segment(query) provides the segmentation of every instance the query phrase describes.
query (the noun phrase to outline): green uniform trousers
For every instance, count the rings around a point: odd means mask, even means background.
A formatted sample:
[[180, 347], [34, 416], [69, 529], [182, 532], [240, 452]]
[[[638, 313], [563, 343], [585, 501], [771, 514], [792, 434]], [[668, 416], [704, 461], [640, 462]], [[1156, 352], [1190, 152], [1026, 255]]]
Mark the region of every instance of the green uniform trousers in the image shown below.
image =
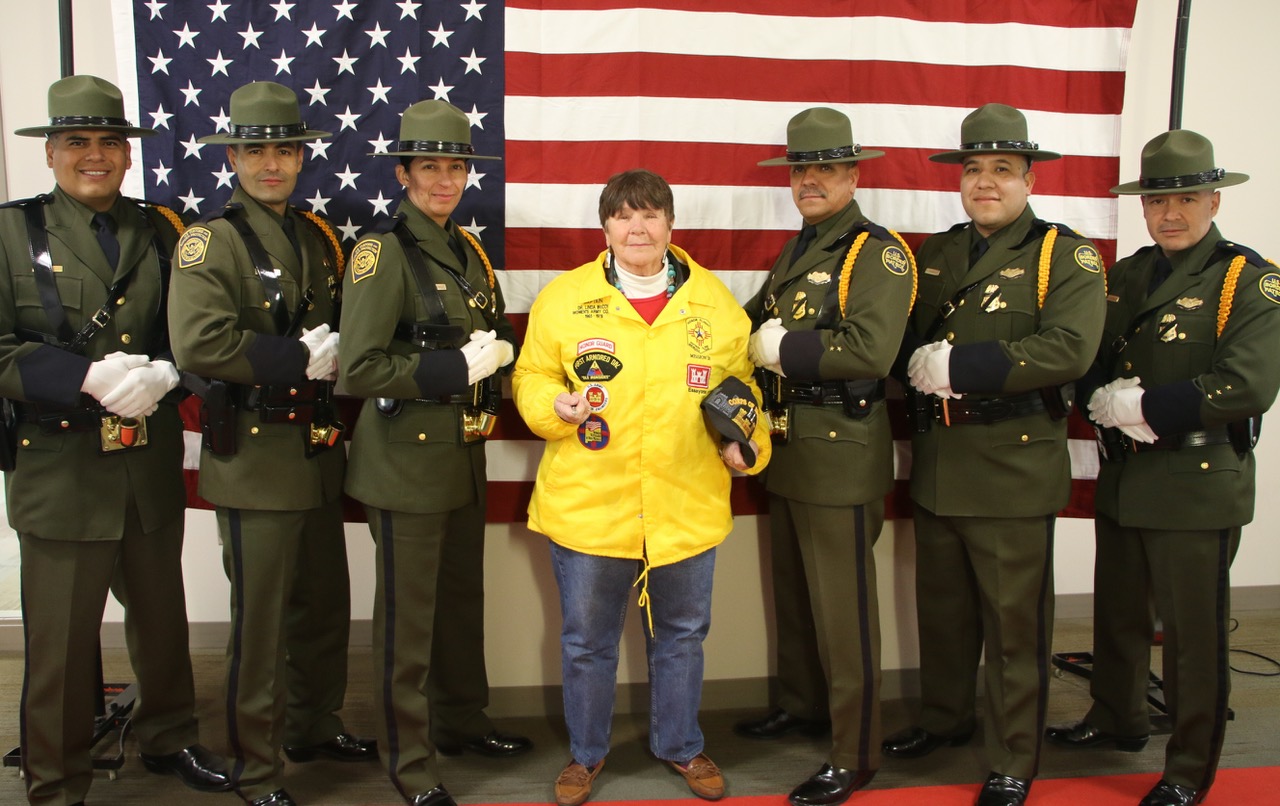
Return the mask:
[[1046, 711], [1054, 603], [1053, 552], [1054, 516], [1007, 518], [939, 516], [916, 503], [916, 582], [922, 706], [920, 725], [929, 732], [944, 736], [965, 735], [974, 729], [977, 668], [985, 646], [984, 713], [985, 750], [993, 772], [1029, 780], [1037, 774]]
[[24, 772], [30, 803], [63, 806], [84, 800], [92, 780], [91, 742], [99, 678], [95, 655], [108, 588], [125, 607], [125, 637], [139, 692], [130, 723], [142, 753], [170, 754], [198, 742], [181, 561], [184, 523], [180, 517], [149, 533], [143, 530], [131, 500], [125, 516], [125, 530], [120, 540], [66, 541], [19, 534], [26, 662], [20, 716]]
[[217, 521], [223, 545], [223, 560], [231, 586], [231, 634], [229, 639], [227, 696], [228, 739], [234, 760], [231, 772], [238, 794], [251, 800], [280, 789], [283, 765], [279, 752], [287, 736], [301, 744], [319, 743], [344, 731], [338, 714], [345, 693], [350, 616], [348, 566], [313, 562], [317, 556], [332, 556], [332, 540], [341, 539], [341, 504], [336, 501], [318, 508], [296, 512], [217, 508]]
[[1097, 546], [1094, 595], [1094, 659], [1091, 693], [1095, 703], [1084, 719], [1101, 730], [1128, 736], [1146, 735], [1151, 731], [1146, 700], [1153, 630], [1149, 606], [1152, 596], [1163, 624], [1163, 676], [1165, 701], [1174, 722], [1167, 745], [1164, 778], [1172, 783], [1198, 790], [1207, 790], [1214, 779], [1224, 739], [1230, 686], [1229, 649], [1230, 586], [1229, 569], [1238, 548], [1241, 531], [1239, 527], [1210, 531], [1177, 531], [1123, 527], [1100, 513], [1095, 520]]
[[[774, 588], [778, 636], [779, 707], [807, 718], [831, 718], [832, 744], [829, 760], [835, 766], [858, 770], [877, 770], [880, 764], [881, 722], [880, 716], [881, 642], [874, 546], [884, 521], [884, 499], [858, 506], [821, 506], [770, 495], [770, 518], [775, 580], [781, 575], [790, 583], [788, 589]], [[825, 713], [806, 706], [812, 702], [825, 702], [828, 707]], [[810, 667], [819, 671], [815, 681]]]

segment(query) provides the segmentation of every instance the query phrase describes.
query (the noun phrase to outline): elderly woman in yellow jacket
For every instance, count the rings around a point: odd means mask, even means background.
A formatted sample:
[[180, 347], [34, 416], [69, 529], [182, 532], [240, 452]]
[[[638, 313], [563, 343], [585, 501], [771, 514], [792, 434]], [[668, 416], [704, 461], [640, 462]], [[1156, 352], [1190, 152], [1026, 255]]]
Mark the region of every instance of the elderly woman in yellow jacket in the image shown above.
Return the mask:
[[714, 800], [724, 795], [723, 775], [705, 754], [698, 719], [703, 667], [702, 644], [709, 627], [715, 548], [731, 532], [730, 469], [756, 474], [767, 464], [771, 445], [764, 425], [744, 426], [744, 442], [722, 441], [699, 409], [706, 396], [726, 379], [738, 379], [758, 398], [747, 353], [750, 322], [725, 285], [670, 241], [674, 215], [672, 190], [661, 177], [641, 169], [612, 176], [602, 193], [598, 210], [608, 248], [592, 261], [556, 278], [540, 293], [531, 310], [527, 338], [512, 380], [517, 407], [533, 432], [547, 441], [529, 511], [529, 527], [548, 536], [561, 603], [564, 704], [573, 757], [554, 784], [559, 806], [584, 803], [608, 752], [620, 638], [630, 590], [637, 581], [646, 615], [646, 647], [651, 674], [651, 752], [683, 775], [695, 795]]

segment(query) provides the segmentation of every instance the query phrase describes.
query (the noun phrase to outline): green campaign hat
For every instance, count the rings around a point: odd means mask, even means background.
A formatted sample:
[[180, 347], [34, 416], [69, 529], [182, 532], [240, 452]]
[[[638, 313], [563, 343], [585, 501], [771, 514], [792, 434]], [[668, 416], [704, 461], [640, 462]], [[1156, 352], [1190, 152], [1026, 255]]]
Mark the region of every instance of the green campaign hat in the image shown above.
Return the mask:
[[967, 115], [961, 125], [961, 145], [959, 149], [930, 155], [930, 161], [945, 163], [961, 163], [970, 156], [978, 154], [1020, 154], [1033, 161], [1044, 161], [1060, 159], [1061, 154], [1041, 149], [1037, 143], [1029, 139], [1026, 119], [1023, 113], [1013, 107], [997, 103], [990, 103], [982, 106]]
[[756, 163], [761, 166], [802, 165], [821, 163], [850, 163], [884, 156], [885, 152], [863, 148], [853, 140], [850, 120], [843, 112], [826, 107], [814, 107], [802, 111], [791, 118], [787, 128], [787, 151], [784, 157], [769, 159]]
[[297, 96], [292, 90], [278, 83], [265, 81], [246, 84], [235, 90], [230, 97], [230, 124], [228, 132], [212, 134], [198, 139], [199, 143], [227, 145], [273, 142], [306, 141], [331, 137], [330, 132], [309, 129], [302, 120]]
[[411, 105], [402, 115], [398, 142], [394, 151], [373, 153], [369, 156], [426, 157], [499, 160], [502, 157], [477, 155], [472, 145], [470, 121], [466, 114], [448, 102], [441, 100], [424, 100]]
[[84, 129], [117, 131], [128, 137], [146, 137], [158, 133], [153, 129], [133, 126], [125, 117], [123, 97], [119, 89], [113, 84], [103, 79], [88, 75], [73, 75], [54, 82], [48, 91], [49, 124], [19, 129], [14, 133], [20, 136], [39, 137], [66, 130]]
[[1212, 143], [1202, 135], [1189, 130], [1179, 129], [1160, 134], [1143, 146], [1140, 179], [1113, 187], [1110, 192], [1119, 195], [1155, 195], [1215, 189], [1241, 184], [1249, 179], [1248, 174], [1228, 172], [1216, 166]]

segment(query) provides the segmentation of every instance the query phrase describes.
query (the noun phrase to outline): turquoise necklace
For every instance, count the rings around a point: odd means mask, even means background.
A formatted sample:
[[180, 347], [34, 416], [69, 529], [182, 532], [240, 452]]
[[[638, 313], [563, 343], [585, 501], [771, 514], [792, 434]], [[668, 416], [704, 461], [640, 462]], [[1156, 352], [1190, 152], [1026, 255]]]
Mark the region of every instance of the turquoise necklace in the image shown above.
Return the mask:
[[[676, 290], [676, 269], [667, 252], [663, 254], [663, 264], [667, 280], [667, 286], [665, 292], [667, 299], [671, 298]], [[606, 279], [618, 290], [625, 295], [615, 264], [616, 259], [610, 248], [606, 261]]]

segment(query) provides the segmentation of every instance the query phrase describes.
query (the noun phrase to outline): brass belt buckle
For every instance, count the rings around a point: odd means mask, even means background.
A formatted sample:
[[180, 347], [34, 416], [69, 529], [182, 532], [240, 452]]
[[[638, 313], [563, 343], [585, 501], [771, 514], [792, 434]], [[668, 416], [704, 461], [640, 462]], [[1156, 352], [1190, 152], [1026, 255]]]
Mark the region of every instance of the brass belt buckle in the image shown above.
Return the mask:
[[498, 416], [477, 408], [465, 407], [462, 414], [462, 436], [464, 444], [471, 444], [485, 439], [491, 436], [496, 426]]
[[325, 448], [331, 448], [339, 443], [345, 430], [344, 425], [337, 421], [323, 425], [318, 425], [314, 422], [309, 425], [309, 443], [312, 447]]
[[104, 415], [101, 419], [99, 434], [100, 438], [100, 449], [103, 454], [143, 447], [148, 444], [147, 418], [125, 418], [115, 415]]

